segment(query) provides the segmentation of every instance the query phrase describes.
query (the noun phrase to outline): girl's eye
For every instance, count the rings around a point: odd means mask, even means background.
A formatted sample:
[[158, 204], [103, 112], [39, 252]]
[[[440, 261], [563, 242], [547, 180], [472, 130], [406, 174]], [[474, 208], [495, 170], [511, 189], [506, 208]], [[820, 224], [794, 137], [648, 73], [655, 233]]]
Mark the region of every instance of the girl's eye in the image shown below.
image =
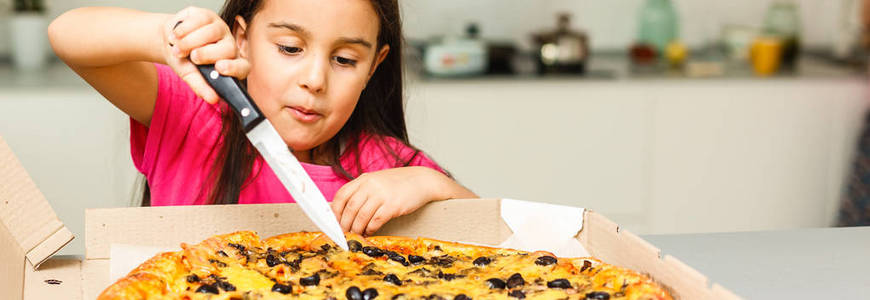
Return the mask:
[[278, 45], [278, 48], [280, 52], [287, 54], [296, 54], [302, 51], [302, 49], [297, 47], [288, 46]]
[[343, 57], [337, 56], [333, 59], [335, 59], [335, 61], [341, 65], [354, 66], [356, 66], [357, 61], [352, 59], [345, 58]]

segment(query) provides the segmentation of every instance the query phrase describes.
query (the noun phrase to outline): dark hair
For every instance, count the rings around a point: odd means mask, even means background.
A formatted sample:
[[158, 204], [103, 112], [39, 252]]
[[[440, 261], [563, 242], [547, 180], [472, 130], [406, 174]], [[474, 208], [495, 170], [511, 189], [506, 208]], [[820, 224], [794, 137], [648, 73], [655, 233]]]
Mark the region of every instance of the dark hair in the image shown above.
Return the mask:
[[[374, 142], [392, 159], [395, 167], [407, 166], [420, 152], [409, 143], [404, 116], [402, 52], [403, 42], [399, 9], [397, 0], [370, 0], [379, 20], [380, 26], [377, 39], [378, 49], [388, 44], [390, 50], [387, 56], [379, 66], [362, 92], [355, 108], [348, 120], [335, 136], [323, 144], [312, 149], [312, 157], [323, 159], [326, 164], [330, 165], [335, 173], [349, 180], [358, 176], [363, 172], [359, 148], [359, 144]], [[222, 121], [221, 134], [223, 143], [218, 143], [220, 149], [205, 182], [210, 182], [214, 185], [201, 187], [201, 194], [208, 192], [208, 204], [237, 204], [242, 189], [259, 174], [251, 174], [258, 154], [246, 137], [236, 116], [228, 109], [222, 109]], [[249, 23], [262, 5], [263, 0], [227, 0], [220, 13], [221, 18], [234, 30], [235, 16], [240, 16]], [[409, 157], [402, 157], [386, 143], [385, 138], [392, 138], [415, 150]], [[349, 171], [341, 163], [342, 157], [349, 155], [353, 162]], [[142, 205], [150, 206], [150, 191], [146, 184]], [[372, 140], [368, 141], [361, 141], [363, 135]]]

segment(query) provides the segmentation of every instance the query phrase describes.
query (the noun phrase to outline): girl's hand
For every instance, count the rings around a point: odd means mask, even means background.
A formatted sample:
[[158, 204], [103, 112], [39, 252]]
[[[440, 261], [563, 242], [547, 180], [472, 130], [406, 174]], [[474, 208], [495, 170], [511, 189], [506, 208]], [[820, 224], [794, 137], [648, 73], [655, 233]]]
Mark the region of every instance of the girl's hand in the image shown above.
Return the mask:
[[219, 96], [207, 83], [194, 64], [214, 64], [217, 71], [223, 75], [244, 79], [248, 73], [250, 66], [247, 60], [239, 57], [239, 52], [232, 33], [226, 23], [216, 14], [211, 10], [194, 7], [189, 7], [168, 18], [163, 28], [164, 43], [163, 55], [167, 64], [191, 87], [193, 91], [207, 102], [213, 104], [219, 100]]
[[340, 223], [343, 230], [360, 234], [370, 235], [379, 229], [390, 219], [411, 213], [431, 201], [455, 198], [471, 198], [478, 197], [442, 173], [427, 167], [414, 166], [382, 170], [364, 174], [346, 184], [338, 190], [331, 205], [334, 212]]

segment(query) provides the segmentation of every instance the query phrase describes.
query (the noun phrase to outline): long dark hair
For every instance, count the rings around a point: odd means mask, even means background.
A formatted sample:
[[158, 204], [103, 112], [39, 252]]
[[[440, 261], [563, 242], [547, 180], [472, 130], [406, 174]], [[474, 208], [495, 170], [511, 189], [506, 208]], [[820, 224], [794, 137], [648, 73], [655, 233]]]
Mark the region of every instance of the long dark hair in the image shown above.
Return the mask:
[[[312, 157], [323, 159], [323, 163], [330, 165], [335, 173], [349, 180], [353, 179], [363, 172], [359, 148], [359, 144], [373, 142], [392, 159], [394, 167], [407, 166], [420, 152], [409, 143], [404, 116], [402, 52], [403, 42], [398, 0], [370, 0], [379, 20], [380, 26], [378, 35], [377, 50], [388, 44], [390, 52], [377, 69], [362, 92], [355, 108], [348, 120], [335, 136], [323, 144], [311, 149]], [[222, 143], [218, 142], [219, 151], [206, 181], [214, 185], [201, 187], [201, 193], [208, 193], [208, 204], [233, 204], [238, 203], [240, 191], [259, 174], [251, 174], [257, 157], [257, 152], [246, 138], [237, 118], [229, 109], [222, 109]], [[248, 24], [262, 5], [263, 0], [227, 0], [219, 14], [225, 23], [233, 30], [236, 16], [241, 16]], [[414, 150], [412, 154], [404, 158], [385, 142], [386, 137], [395, 139]], [[146, 184], [143, 197], [142, 206], [150, 206], [150, 189]], [[341, 164], [342, 156], [349, 156], [353, 163], [347, 168]], [[371, 141], [360, 141], [363, 135]]]

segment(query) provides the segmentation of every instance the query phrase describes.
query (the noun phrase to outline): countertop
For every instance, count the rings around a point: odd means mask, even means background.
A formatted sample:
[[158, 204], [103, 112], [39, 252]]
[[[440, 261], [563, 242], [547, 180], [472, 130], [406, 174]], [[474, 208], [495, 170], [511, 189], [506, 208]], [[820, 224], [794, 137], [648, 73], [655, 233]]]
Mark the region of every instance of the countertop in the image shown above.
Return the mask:
[[710, 279], [746, 299], [868, 299], [870, 293], [870, 227], [848, 227], [755, 232], [664, 235], [646, 235], [642, 237], [661, 249], [663, 253], [672, 255], [704, 274]]

